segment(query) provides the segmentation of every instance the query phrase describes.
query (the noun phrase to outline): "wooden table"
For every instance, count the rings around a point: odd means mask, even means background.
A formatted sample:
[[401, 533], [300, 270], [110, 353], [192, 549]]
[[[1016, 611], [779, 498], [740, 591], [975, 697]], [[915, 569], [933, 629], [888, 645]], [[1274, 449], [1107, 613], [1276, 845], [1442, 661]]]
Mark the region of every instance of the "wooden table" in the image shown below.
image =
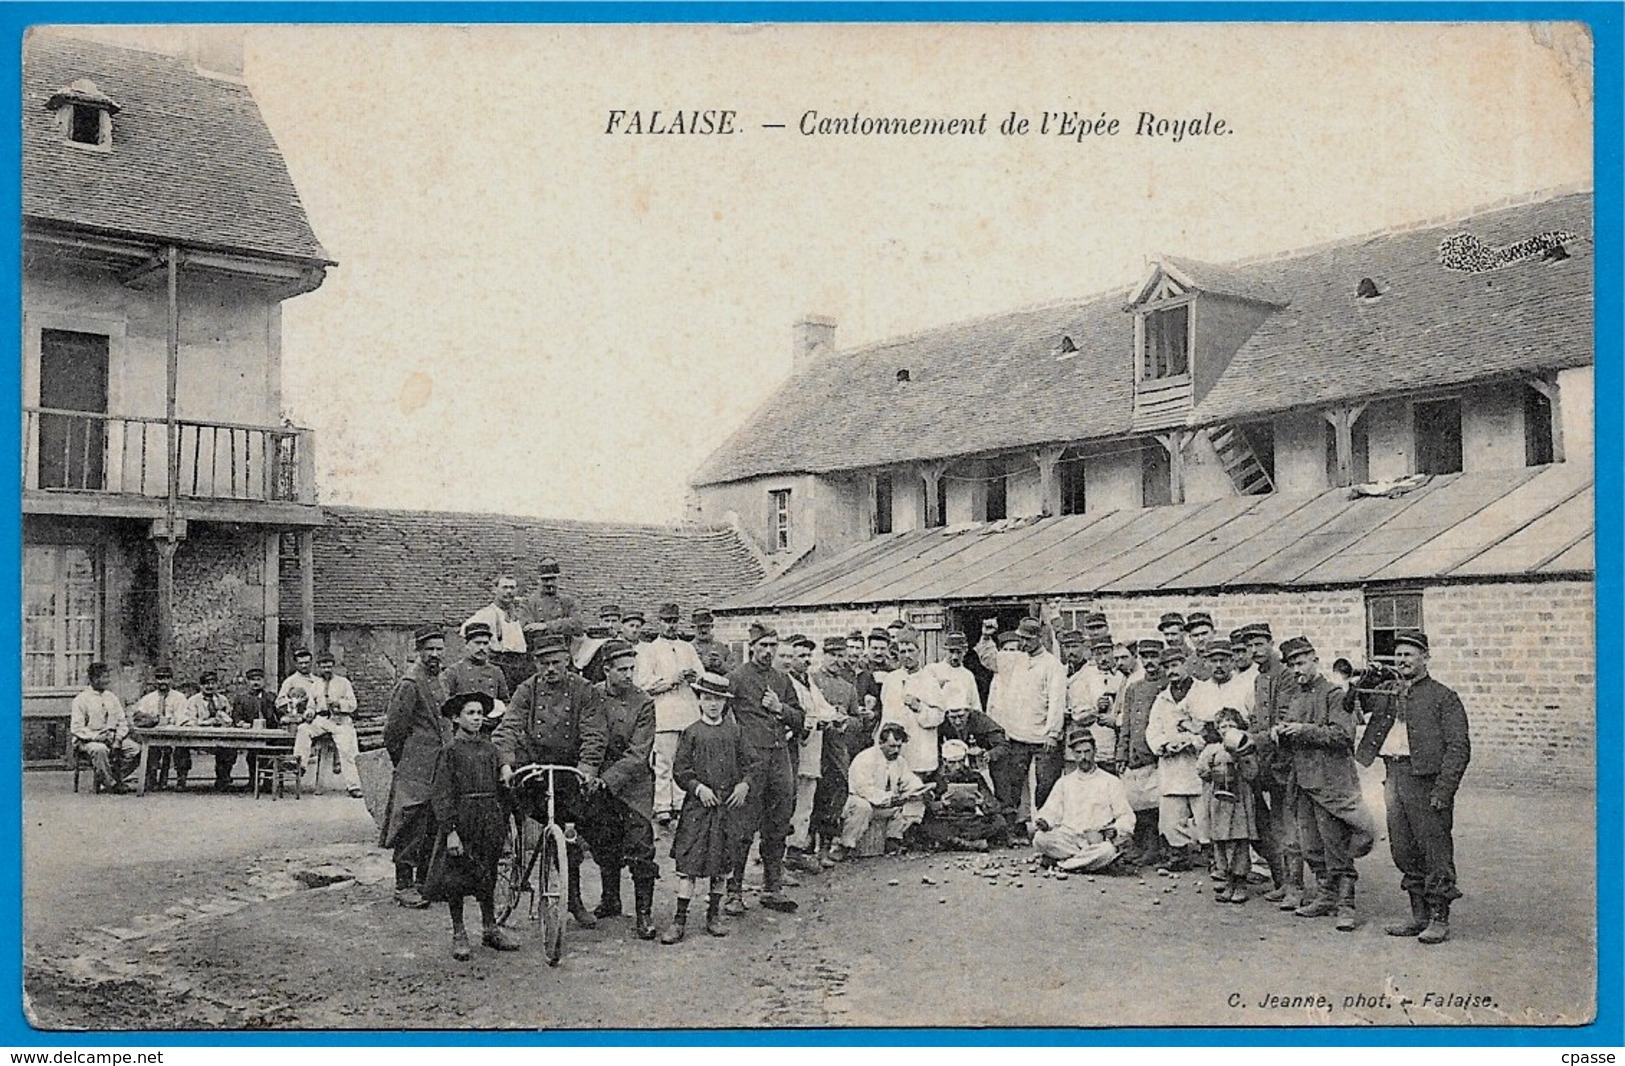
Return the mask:
[[280, 729], [261, 729], [214, 726], [160, 726], [132, 729], [131, 736], [141, 747], [137, 772], [137, 795], [143, 795], [146, 790], [146, 774], [149, 751], [152, 747], [226, 749], [273, 752], [283, 754], [292, 753], [295, 738], [293, 733]]

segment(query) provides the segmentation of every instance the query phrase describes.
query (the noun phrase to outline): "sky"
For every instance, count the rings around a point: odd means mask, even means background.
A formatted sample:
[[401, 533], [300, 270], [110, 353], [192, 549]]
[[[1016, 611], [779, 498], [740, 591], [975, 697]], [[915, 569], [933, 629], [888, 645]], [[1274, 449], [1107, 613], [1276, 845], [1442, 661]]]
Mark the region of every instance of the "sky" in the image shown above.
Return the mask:
[[[258, 27], [246, 29], [245, 78], [285, 156], [315, 230], [337, 264], [322, 287], [283, 306], [284, 408], [315, 431], [323, 502], [643, 522], [680, 520], [689, 476], [790, 374], [791, 324], [809, 312], [836, 319], [838, 349], [995, 313], [1134, 286], [1158, 252], [1224, 263], [1448, 215], [1528, 192], [1591, 182], [1590, 44], [1578, 27], [1557, 25], [1013, 25]], [[987, 135], [952, 137], [807, 137], [797, 129], [804, 114], [987, 118]], [[728, 136], [606, 134], [610, 111], [732, 108], [739, 133]], [[1141, 111], [1168, 118], [1223, 118], [1229, 133], [1180, 139], [1135, 135]], [[1116, 136], [1059, 137], [1036, 132], [1043, 111], [1119, 118]], [[1032, 133], [1002, 136], [997, 126], [1012, 111], [1032, 121]]]

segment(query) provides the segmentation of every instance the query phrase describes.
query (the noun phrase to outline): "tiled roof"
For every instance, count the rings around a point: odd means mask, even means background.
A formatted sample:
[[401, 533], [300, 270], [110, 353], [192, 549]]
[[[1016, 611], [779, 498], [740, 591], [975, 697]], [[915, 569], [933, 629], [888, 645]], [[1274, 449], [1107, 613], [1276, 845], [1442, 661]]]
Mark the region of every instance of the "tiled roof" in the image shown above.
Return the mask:
[[[1312, 404], [1592, 362], [1592, 256], [1589, 242], [1570, 246], [1571, 259], [1552, 266], [1535, 259], [1482, 274], [1454, 273], [1437, 265], [1440, 238], [1465, 230], [1496, 246], [1556, 228], [1590, 236], [1592, 195], [1577, 193], [1474, 215], [1441, 225], [1359, 239], [1258, 263], [1220, 266], [1167, 256], [1163, 260], [1206, 290], [1280, 306], [1255, 333], [1192, 415], [1196, 424], [1210, 424]], [[1116, 437], [1129, 433], [1133, 391], [1133, 329], [1123, 289], [1100, 297], [952, 325], [830, 356], [790, 379], [691, 478], [699, 486], [777, 473], [826, 472], [980, 453], [1043, 443]], [[1361, 278], [1372, 277], [1385, 295], [1368, 303], [1354, 295]], [[1069, 359], [1055, 357], [1063, 335], [1080, 350]], [[907, 368], [912, 380], [900, 384], [896, 371]]]
[[[696, 486], [731, 481], [771, 473], [822, 472], [999, 450], [1039, 442], [1128, 433], [1133, 391], [1132, 320], [1123, 313], [1124, 291], [1116, 290], [1084, 301], [1021, 311], [917, 334], [823, 358], [785, 384], [691, 478]], [[1069, 358], [1058, 358], [1062, 337], [1070, 337], [1078, 351]], [[899, 369], [908, 369], [910, 381], [896, 381]]]
[[[666, 602], [677, 601], [685, 612], [743, 592], [766, 576], [758, 560], [732, 529], [671, 527], [542, 519], [490, 514], [367, 509], [324, 506], [325, 524], [314, 533], [316, 616], [318, 626], [410, 627], [422, 624], [456, 625], [489, 600], [495, 571], [511, 566], [525, 594], [532, 586], [537, 563], [546, 555], [558, 559], [562, 570], [560, 589], [592, 615], [606, 601], [651, 610]], [[296, 574], [283, 567], [282, 615], [297, 619], [299, 604]]]
[[[182, 58], [34, 31], [23, 42], [22, 206], [25, 219], [224, 250], [329, 262], [328, 255], [314, 235], [280, 151], [245, 85], [203, 75]], [[45, 104], [55, 92], [85, 77], [118, 104], [110, 152], [70, 147]]]
[[[1242, 346], [1223, 375], [1193, 413], [1195, 424], [1213, 424], [1305, 406], [1458, 384], [1536, 370], [1590, 365], [1594, 360], [1593, 315], [1592, 193], [1584, 192], [1554, 197], [1432, 226], [1362, 240], [1244, 268], [1263, 285], [1286, 296], [1290, 305], [1270, 317]], [[1494, 246], [1504, 246], [1541, 233], [1563, 229], [1586, 238], [1566, 248], [1571, 258], [1551, 265], [1535, 257], [1484, 273], [1462, 273], [1439, 266], [1438, 245], [1444, 237], [1466, 231]], [[1355, 296], [1362, 277], [1375, 281], [1381, 297], [1367, 302]]]
[[1594, 490], [1589, 465], [1558, 465], [1440, 476], [1397, 498], [1354, 496], [1346, 488], [1311, 496], [1277, 494], [1232, 497], [1210, 502], [911, 532], [876, 538], [822, 563], [800, 567], [718, 606], [729, 611], [1094, 594], [1325, 586], [1381, 582], [1593, 574]]

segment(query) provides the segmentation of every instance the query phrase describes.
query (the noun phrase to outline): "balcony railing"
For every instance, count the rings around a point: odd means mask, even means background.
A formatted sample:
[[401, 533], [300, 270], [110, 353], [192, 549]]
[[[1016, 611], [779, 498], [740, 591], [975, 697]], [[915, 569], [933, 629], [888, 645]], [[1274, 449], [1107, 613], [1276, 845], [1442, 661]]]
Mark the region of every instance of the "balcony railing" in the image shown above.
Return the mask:
[[[22, 471], [25, 490], [166, 497], [168, 492], [167, 423], [161, 418], [24, 407]], [[313, 434], [307, 429], [284, 426], [263, 426], [178, 419], [177, 424], [177, 495], [183, 499], [234, 500], [315, 504]]]

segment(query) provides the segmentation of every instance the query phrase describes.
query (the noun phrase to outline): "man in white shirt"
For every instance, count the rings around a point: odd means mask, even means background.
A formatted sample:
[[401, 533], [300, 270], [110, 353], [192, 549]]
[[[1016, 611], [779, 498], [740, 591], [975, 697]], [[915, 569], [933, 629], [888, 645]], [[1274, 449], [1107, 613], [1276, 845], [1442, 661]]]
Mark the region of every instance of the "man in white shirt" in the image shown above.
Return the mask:
[[923, 668], [939, 682], [943, 709], [967, 709], [978, 712], [982, 710], [982, 702], [974, 674], [963, 664], [969, 644], [964, 633], [953, 631], [946, 634], [943, 639], [944, 659]]
[[1035, 818], [1034, 844], [1040, 853], [1066, 871], [1098, 871], [1109, 867], [1119, 856], [1117, 840], [1131, 837], [1136, 821], [1123, 782], [1096, 767], [1094, 737], [1086, 728], [1074, 728], [1068, 736], [1067, 757], [1072, 769], [1057, 781]]
[[1033, 808], [1041, 807], [1064, 768], [1060, 741], [1065, 722], [1066, 702], [1066, 673], [1061, 661], [1042, 646], [1042, 629], [1037, 618], [1026, 618], [1017, 626], [1018, 646], [1016, 650], [1000, 650], [993, 641], [996, 620], [983, 620], [982, 639], [976, 649], [979, 660], [993, 670], [997, 699], [990, 693], [989, 705], [995, 721], [1005, 730], [1009, 742], [1004, 756], [991, 768], [997, 797], [1003, 806], [1019, 842], [1021, 834], [1017, 818], [1030, 770], [1035, 773]]
[[945, 712], [941, 682], [936, 674], [926, 671], [921, 662], [919, 633], [906, 627], [897, 631], [894, 643], [899, 662], [898, 668], [884, 675], [881, 682], [881, 724], [892, 722], [903, 726], [909, 736], [901, 754], [911, 772], [926, 778], [935, 773], [939, 757], [937, 730], [943, 720]]
[[1171, 870], [1188, 870], [1199, 858], [1200, 847], [1207, 842], [1201, 801], [1202, 783], [1197, 772], [1197, 761], [1204, 745], [1203, 728], [1218, 713], [1217, 688], [1210, 682], [1189, 677], [1187, 651], [1178, 647], [1168, 647], [1161, 657], [1169, 682], [1156, 697], [1145, 732], [1146, 743], [1158, 758], [1159, 828], [1173, 856], [1167, 866]]
[[[1217, 690], [1217, 701], [1220, 708], [1229, 707], [1241, 712], [1247, 722], [1251, 723], [1256, 695], [1255, 676], [1236, 672], [1235, 648], [1226, 640], [1215, 639], [1209, 642], [1204, 654], [1209, 663], [1211, 674], [1210, 680]], [[1250, 657], [1250, 653], [1243, 649], [1243, 653]]]
[[691, 686], [705, 669], [693, 645], [680, 639], [677, 634], [680, 612], [678, 604], [668, 603], [658, 611], [659, 631], [654, 641], [634, 644], [636, 655], [633, 684], [653, 697], [655, 709], [655, 732], [652, 762], [654, 777], [654, 814], [658, 826], [668, 826], [683, 805], [684, 793], [673, 781], [672, 770], [680, 736], [685, 729], [699, 718], [698, 698]]
[[840, 841], [832, 846], [829, 857], [836, 862], [842, 861], [850, 850], [854, 849], [876, 819], [884, 821], [887, 853], [899, 850], [906, 831], [923, 821], [925, 814], [924, 797], [931, 788], [908, 768], [901, 756], [907, 737], [907, 729], [899, 723], [889, 722], [880, 726], [878, 743], [855, 756], [849, 768], [849, 797], [842, 814], [842, 831]]
[[1115, 774], [1118, 733], [1116, 723], [1116, 697], [1126, 683], [1127, 678], [1116, 669], [1114, 658], [1115, 644], [1109, 632], [1102, 632], [1091, 639], [1090, 650], [1094, 660], [1082, 671], [1085, 678], [1084, 696], [1087, 701], [1082, 713], [1075, 720], [1088, 725], [1096, 742], [1097, 764], [1104, 772]]
[[804, 711], [804, 733], [795, 747], [796, 793], [785, 862], [787, 868], [811, 874], [821, 873], [822, 867], [814, 855], [813, 825], [814, 803], [824, 771], [823, 763], [825, 730], [836, 726], [846, 718], [829, 703], [820, 687], [812, 682], [810, 668], [816, 642], [801, 633], [786, 638], [780, 645], [777, 667], [788, 676]]
[[465, 628], [469, 623], [480, 622], [489, 627], [492, 637], [490, 648], [491, 659], [504, 673], [511, 691], [535, 670], [529, 656], [523, 631], [524, 623], [529, 620], [524, 607], [517, 597], [517, 580], [511, 573], [501, 573], [494, 580], [494, 600], [478, 610], [463, 623]]
[[74, 697], [70, 713], [70, 729], [76, 748], [92, 761], [96, 790], [127, 792], [124, 779], [139, 758], [140, 746], [129, 737], [130, 730], [122, 702], [109, 688], [110, 670], [106, 663], [95, 662], [88, 667], [88, 686]]
[[308, 704], [309, 718], [297, 728], [294, 753], [302, 772], [309, 759], [314, 739], [330, 735], [338, 753], [341, 773], [349, 795], [356, 798], [363, 797], [356, 765], [358, 744], [353, 717], [358, 708], [358, 702], [348, 678], [334, 673], [335, 661], [332, 654], [325, 652], [317, 658], [319, 689]]
[[325, 698], [325, 684], [312, 671], [312, 654], [309, 649], [299, 648], [294, 653], [294, 672], [284, 679], [278, 691], [275, 704], [284, 727], [293, 727], [308, 721], [312, 716], [312, 708], [323, 705]]
[[[154, 691], [146, 693], [136, 704], [133, 717], [136, 725], [141, 727], [171, 725], [180, 726], [197, 724], [187, 697], [173, 687], [173, 670], [166, 666], [159, 666], [154, 671]], [[168, 777], [171, 763], [175, 769], [177, 790], [184, 790], [191, 767], [191, 750], [187, 748], [156, 747], [149, 755], [145, 786], [149, 790], [162, 790], [168, 787]]]

